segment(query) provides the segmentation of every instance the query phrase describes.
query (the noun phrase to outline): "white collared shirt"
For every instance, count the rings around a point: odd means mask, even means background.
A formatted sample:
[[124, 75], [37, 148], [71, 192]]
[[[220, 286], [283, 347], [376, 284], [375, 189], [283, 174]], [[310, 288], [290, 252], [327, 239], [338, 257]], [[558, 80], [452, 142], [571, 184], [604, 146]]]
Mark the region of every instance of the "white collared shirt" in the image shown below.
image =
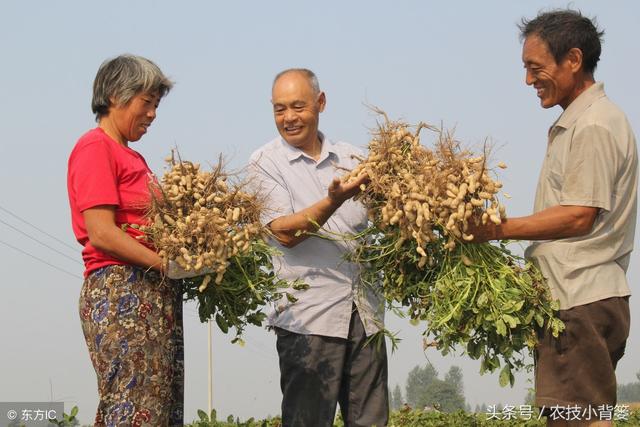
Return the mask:
[[[345, 255], [354, 248], [354, 243], [340, 238], [340, 235], [353, 235], [367, 228], [367, 215], [365, 207], [359, 202], [348, 200], [326, 221], [321, 231], [327, 238], [312, 236], [292, 248], [287, 248], [272, 239], [271, 243], [283, 254], [274, 259], [275, 272], [281, 279], [292, 281], [299, 279], [310, 286], [307, 290], [288, 290], [299, 300], [292, 304], [283, 297], [269, 314], [269, 325], [297, 333], [347, 338], [353, 303], [355, 303], [368, 336], [377, 332], [382, 328], [384, 309], [382, 300], [370, 286], [362, 284], [360, 278], [360, 266], [345, 260]], [[252, 154], [249, 167], [254, 178], [267, 198], [266, 210], [261, 221], [266, 224], [281, 216], [289, 215], [307, 208], [327, 196], [327, 190], [334, 177], [339, 177], [357, 165], [359, 161], [351, 155], [362, 156], [362, 152], [352, 145], [342, 142], [334, 142], [320, 134], [322, 145], [321, 154], [317, 161], [278, 137], [265, 145]]]

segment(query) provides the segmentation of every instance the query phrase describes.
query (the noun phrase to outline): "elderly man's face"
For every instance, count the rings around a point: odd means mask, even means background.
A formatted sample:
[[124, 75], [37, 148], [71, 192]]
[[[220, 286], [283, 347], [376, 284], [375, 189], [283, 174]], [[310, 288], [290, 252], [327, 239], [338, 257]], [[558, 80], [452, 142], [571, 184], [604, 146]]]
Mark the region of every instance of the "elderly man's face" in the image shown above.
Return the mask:
[[558, 63], [550, 51], [546, 42], [535, 34], [527, 37], [523, 46], [522, 58], [526, 72], [526, 84], [531, 85], [535, 88], [543, 108], [550, 108], [559, 104], [564, 110], [575, 99], [577, 82], [576, 71], [576, 63], [568, 56]]
[[275, 83], [272, 90], [272, 101], [275, 120], [278, 131], [284, 140], [291, 145], [304, 150], [312, 148], [318, 137], [319, 114], [325, 109], [325, 98], [324, 93], [316, 94], [309, 81], [304, 74], [297, 72], [290, 72], [280, 77]]

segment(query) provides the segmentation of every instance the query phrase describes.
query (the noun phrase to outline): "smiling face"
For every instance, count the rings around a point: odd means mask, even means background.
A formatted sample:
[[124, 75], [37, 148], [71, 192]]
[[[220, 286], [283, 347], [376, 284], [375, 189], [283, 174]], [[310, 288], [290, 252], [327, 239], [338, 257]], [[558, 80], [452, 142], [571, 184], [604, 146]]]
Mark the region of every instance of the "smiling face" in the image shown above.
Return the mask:
[[585, 88], [584, 74], [582, 70], [582, 55], [580, 50], [575, 48], [570, 50], [558, 64], [550, 51], [546, 42], [537, 35], [533, 33], [524, 40], [522, 58], [526, 72], [526, 84], [531, 85], [535, 88], [543, 108], [550, 108], [559, 104], [564, 110]]
[[283, 75], [274, 83], [272, 91], [272, 101], [275, 121], [278, 130], [283, 139], [291, 145], [302, 150], [311, 155], [315, 155], [318, 147], [318, 133], [319, 115], [324, 109], [326, 102], [324, 93], [316, 93], [306, 76], [300, 72], [290, 72]]
[[110, 107], [108, 115], [102, 118], [99, 125], [106, 131], [106, 133], [117, 141], [124, 145], [131, 141], [138, 141], [147, 131], [147, 130], [156, 117], [156, 113], [160, 100], [160, 95], [156, 93], [139, 93], [132, 97], [128, 104], [120, 105], [115, 104]]

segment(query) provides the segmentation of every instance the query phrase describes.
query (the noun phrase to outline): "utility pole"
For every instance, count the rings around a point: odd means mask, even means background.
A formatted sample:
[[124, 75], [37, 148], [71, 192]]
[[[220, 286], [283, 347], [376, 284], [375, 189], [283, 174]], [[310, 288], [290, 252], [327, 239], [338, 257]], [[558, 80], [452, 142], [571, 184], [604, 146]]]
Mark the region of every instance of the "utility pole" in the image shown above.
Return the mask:
[[208, 414], [210, 417], [213, 407], [213, 375], [212, 352], [212, 323], [210, 318], [208, 321]]

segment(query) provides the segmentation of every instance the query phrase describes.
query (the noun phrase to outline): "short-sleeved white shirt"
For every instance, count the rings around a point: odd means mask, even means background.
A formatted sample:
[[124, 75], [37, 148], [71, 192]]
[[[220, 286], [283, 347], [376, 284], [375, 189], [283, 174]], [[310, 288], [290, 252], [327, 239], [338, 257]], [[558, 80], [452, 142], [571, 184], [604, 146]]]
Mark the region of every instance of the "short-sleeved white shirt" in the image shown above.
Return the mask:
[[638, 161], [635, 137], [625, 114], [606, 97], [602, 83], [596, 83], [583, 92], [568, 107], [549, 130], [549, 141], [536, 192], [534, 213], [558, 205], [570, 205], [596, 207], [599, 211], [591, 232], [584, 236], [532, 243], [524, 254], [539, 266], [551, 289], [553, 296], [559, 300], [562, 310], [611, 297], [630, 295], [626, 274], [634, 241], [637, 204]]
[[[328, 238], [310, 237], [292, 248], [286, 248], [272, 239], [272, 244], [283, 254], [273, 260], [278, 277], [291, 281], [299, 279], [310, 286], [302, 291], [289, 290], [299, 301], [290, 304], [286, 299], [279, 300], [267, 319], [270, 325], [297, 333], [347, 338], [353, 303], [355, 303], [368, 336], [377, 332], [382, 328], [384, 309], [380, 296], [371, 286], [362, 284], [360, 277], [361, 265], [345, 261], [345, 255], [354, 248], [354, 242], [342, 239], [341, 235], [355, 235], [367, 227], [367, 215], [365, 207], [359, 202], [347, 200], [324, 224], [322, 233]], [[323, 143], [320, 156], [317, 161], [307, 155], [301, 150], [290, 145], [279, 136], [253, 153], [250, 160], [249, 169], [255, 182], [266, 196], [266, 210], [261, 221], [266, 224], [281, 216], [289, 215], [307, 208], [327, 196], [327, 190], [334, 177], [339, 177], [357, 165], [358, 160], [351, 155], [362, 156], [362, 152], [352, 145], [342, 142], [334, 142], [320, 134]]]

